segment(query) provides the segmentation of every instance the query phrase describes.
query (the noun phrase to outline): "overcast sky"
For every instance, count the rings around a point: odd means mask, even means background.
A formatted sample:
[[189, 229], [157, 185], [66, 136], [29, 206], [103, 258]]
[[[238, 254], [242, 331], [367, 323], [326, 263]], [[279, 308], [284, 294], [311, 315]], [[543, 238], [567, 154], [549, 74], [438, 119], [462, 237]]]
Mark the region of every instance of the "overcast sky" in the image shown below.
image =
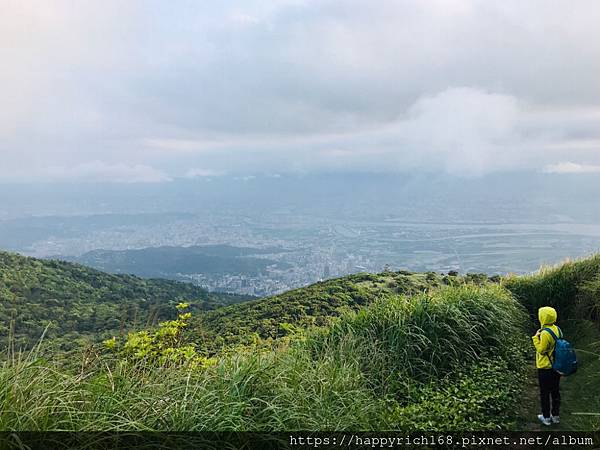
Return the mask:
[[600, 173], [600, 1], [578, 1], [340, 0], [152, 1], [0, 0], [0, 181], [65, 180], [132, 182], [166, 182], [177, 177], [353, 171], [391, 172], [432, 171], [475, 176], [498, 171], [527, 170], [539, 172]]

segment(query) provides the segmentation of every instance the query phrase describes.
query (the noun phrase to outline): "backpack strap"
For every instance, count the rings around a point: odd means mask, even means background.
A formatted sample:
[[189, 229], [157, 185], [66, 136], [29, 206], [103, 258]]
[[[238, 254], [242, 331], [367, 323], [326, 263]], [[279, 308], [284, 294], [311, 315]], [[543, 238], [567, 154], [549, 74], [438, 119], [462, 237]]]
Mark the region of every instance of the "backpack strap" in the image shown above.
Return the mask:
[[[552, 355], [554, 352], [556, 345], [556, 343], [559, 339], [553, 331], [552, 329], [548, 328], [543, 328], [542, 331], [546, 331], [553, 337], [554, 341], [554, 345], [552, 349], [548, 352], [547, 353], [550, 360], [552, 363]], [[559, 334], [561, 340], [563, 336], [562, 331], [559, 327], [557, 327]]]
[[[553, 331], [549, 328], [543, 328], [542, 331], [547, 331], [553, 338], [555, 342], [559, 339]], [[559, 335], [561, 336], [562, 339], [562, 331], [557, 327], [559, 331]]]

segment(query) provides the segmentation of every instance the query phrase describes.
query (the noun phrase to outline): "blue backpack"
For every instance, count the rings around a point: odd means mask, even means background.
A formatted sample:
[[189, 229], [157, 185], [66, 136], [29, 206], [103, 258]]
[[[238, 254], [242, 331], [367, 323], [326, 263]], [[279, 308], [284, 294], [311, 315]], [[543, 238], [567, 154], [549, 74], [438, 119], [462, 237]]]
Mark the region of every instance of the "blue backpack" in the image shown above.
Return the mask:
[[575, 352], [572, 346], [563, 336], [562, 332], [559, 327], [560, 337], [557, 337], [555, 333], [549, 328], [545, 328], [541, 331], [548, 331], [555, 341], [554, 352], [554, 359], [552, 362], [552, 368], [562, 376], [567, 376], [576, 372], [578, 363]]

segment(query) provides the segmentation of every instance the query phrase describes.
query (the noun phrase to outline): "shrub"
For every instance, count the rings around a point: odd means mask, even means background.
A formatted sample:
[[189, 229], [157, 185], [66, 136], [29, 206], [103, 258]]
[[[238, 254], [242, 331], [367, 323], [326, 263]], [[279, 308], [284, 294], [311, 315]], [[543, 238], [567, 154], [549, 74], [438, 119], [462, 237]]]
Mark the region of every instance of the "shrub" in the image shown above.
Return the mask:
[[185, 342], [183, 332], [188, 327], [192, 314], [186, 311], [189, 307], [189, 303], [179, 303], [176, 307], [178, 311], [177, 319], [160, 323], [156, 329], [150, 331], [146, 330], [130, 333], [122, 345], [114, 337], [104, 342], [105, 347], [110, 350], [118, 352], [120, 357], [136, 362], [142, 361], [151, 365], [166, 367], [185, 364], [196, 368], [209, 366], [215, 362], [214, 358], [207, 358], [197, 353], [194, 345]]

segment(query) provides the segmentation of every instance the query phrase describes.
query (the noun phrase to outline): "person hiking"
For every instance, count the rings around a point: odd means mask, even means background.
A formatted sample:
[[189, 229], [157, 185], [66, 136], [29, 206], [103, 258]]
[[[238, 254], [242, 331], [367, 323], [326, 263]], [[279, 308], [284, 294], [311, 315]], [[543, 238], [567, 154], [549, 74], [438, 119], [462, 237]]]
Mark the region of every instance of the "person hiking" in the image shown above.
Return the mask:
[[[555, 309], [548, 306], [539, 308], [538, 316], [541, 327], [532, 338], [533, 344], [536, 351], [536, 366], [538, 370], [538, 377], [539, 383], [542, 414], [537, 416], [540, 422], [544, 425], [548, 426], [552, 423], [560, 423], [559, 412], [561, 399], [559, 387], [561, 375], [553, 369], [553, 355], [556, 343], [555, 336], [559, 338], [562, 337], [562, 332], [556, 324], [557, 317], [557, 313]], [[554, 336], [549, 331], [543, 329], [550, 329], [554, 333]]]

